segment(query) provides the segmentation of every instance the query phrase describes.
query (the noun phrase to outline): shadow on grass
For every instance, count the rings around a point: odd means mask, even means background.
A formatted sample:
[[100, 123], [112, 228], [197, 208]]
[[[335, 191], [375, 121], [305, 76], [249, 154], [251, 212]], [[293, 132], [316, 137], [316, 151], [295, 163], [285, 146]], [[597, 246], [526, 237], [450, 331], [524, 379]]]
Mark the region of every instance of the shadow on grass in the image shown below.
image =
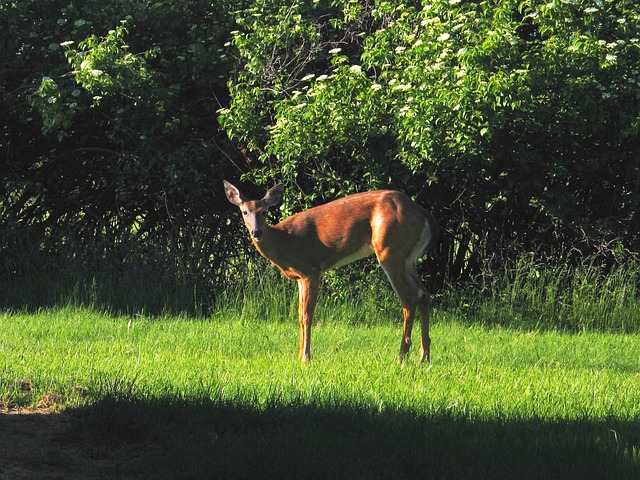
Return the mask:
[[367, 479], [378, 478], [525, 478], [529, 479], [640, 478], [640, 420], [576, 421], [473, 421], [444, 414], [430, 416], [404, 411], [374, 411], [367, 407], [336, 405], [287, 405], [274, 401], [272, 405], [255, 406], [203, 400], [152, 400], [122, 399], [113, 397], [104, 399], [92, 407], [74, 412], [71, 432], [73, 438], [106, 448], [126, 444], [133, 453], [137, 447], [153, 445], [144, 455], [134, 455], [119, 467], [122, 475], [144, 478], [359, 478]]

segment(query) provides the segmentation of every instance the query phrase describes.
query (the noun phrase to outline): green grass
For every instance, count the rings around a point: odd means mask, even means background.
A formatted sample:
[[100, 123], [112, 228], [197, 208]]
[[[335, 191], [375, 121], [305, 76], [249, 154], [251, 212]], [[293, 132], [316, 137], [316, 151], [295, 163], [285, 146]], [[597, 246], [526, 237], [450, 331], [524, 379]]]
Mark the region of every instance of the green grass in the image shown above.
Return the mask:
[[[498, 328], [494, 322], [471, 324], [457, 312], [436, 310], [432, 320], [432, 366], [417, 364], [416, 346], [403, 366], [395, 363], [400, 341], [400, 325], [382, 317], [399, 309], [392, 299], [363, 300], [353, 309], [327, 302], [319, 307], [317, 325], [313, 331], [311, 365], [301, 365], [297, 360], [298, 329], [291, 285], [279, 283], [253, 294], [229, 295], [210, 318], [115, 316], [87, 307], [57, 307], [33, 313], [0, 313], [0, 398], [3, 406], [34, 406], [44, 398], [73, 413], [73, 437], [88, 442], [154, 444], [153, 453], [120, 466], [120, 472], [154, 478], [635, 478], [640, 472], [640, 335], [584, 329], [578, 333], [554, 329]], [[374, 315], [380, 319], [367, 323], [361, 317]]]
[[513, 268], [506, 269], [501, 275], [484, 279], [479, 285], [464, 292], [454, 291], [446, 302], [451, 310], [457, 311], [459, 316], [475, 323], [506, 326], [518, 328], [573, 331], [593, 331], [635, 333], [640, 332], [640, 264], [636, 261], [625, 262], [609, 267], [592, 263], [585, 263], [577, 267], [561, 266], [548, 266], [537, 263], [533, 257], [522, 257]]

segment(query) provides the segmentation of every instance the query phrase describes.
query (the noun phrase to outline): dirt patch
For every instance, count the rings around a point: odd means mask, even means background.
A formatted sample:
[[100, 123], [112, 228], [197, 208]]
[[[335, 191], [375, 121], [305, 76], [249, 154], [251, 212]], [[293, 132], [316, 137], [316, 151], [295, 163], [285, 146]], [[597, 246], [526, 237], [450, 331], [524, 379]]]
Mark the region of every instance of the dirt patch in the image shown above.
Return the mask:
[[129, 445], [105, 446], [79, 438], [74, 438], [71, 427], [72, 417], [68, 412], [57, 413], [48, 408], [39, 408], [31, 410], [14, 410], [0, 409], [0, 480], [39, 479], [43, 480], [64, 479], [75, 479], [140, 478], [140, 475], [133, 475], [132, 467], [147, 453], [141, 445]]

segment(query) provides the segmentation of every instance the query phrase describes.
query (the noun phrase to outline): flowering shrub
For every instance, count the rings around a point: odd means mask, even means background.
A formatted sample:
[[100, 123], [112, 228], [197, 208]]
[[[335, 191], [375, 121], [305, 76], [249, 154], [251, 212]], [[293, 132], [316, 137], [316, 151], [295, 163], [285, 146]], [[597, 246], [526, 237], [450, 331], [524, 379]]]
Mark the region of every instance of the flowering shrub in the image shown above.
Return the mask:
[[478, 269], [483, 260], [522, 251], [567, 252], [575, 247], [584, 253], [596, 250], [615, 256], [637, 251], [640, 166], [639, 152], [640, 98], [640, 11], [633, 0], [558, 0], [550, 2], [507, 0], [472, 2], [441, 0], [426, 2], [303, 2], [265, 14], [272, 1], [263, 0], [264, 6], [238, 13], [240, 28], [232, 37], [240, 68], [231, 85], [231, 106], [221, 112], [221, 121], [228, 134], [258, 151], [260, 162], [249, 174], [260, 182], [276, 176], [300, 187], [295, 200], [302, 203], [363, 189], [389, 187], [403, 189], [434, 208], [451, 235], [442, 246], [453, 261], [458, 258], [459, 272]]

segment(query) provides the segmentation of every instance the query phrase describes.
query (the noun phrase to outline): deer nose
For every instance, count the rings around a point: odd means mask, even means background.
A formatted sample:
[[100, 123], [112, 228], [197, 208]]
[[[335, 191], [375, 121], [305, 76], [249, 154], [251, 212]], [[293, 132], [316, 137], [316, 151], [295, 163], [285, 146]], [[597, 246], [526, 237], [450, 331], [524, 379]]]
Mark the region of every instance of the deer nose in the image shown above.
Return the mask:
[[256, 241], [260, 241], [262, 238], [262, 230], [260, 229], [255, 229], [251, 231], [252, 238], [253, 237]]

